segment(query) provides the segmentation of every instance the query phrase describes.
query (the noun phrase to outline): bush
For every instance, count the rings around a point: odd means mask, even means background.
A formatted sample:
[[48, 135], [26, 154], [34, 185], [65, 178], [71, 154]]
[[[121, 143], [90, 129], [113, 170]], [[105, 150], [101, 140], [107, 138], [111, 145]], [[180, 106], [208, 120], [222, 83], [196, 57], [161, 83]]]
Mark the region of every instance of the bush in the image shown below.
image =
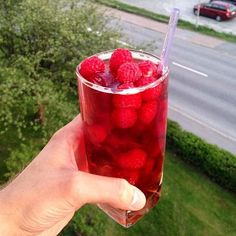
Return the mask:
[[107, 22], [104, 17], [102, 12], [97, 11], [95, 6], [85, 1], [61, 0], [56, 1], [50, 0], [20, 0], [17, 5], [13, 3], [6, 4], [4, 0], [0, 7], [0, 49], [3, 59], [6, 59], [5, 63], [9, 66], [13, 65], [29, 74], [34, 78], [39, 78], [46, 75], [48, 79], [53, 80], [57, 83], [65, 83], [66, 87], [71, 84], [75, 84], [75, 67], [81, 60], [88, 56], [98, 52], [117, 47], [116, 39], [120, 36], [118, 32], [113, 30], [107, 26]]
[[64, 228], [64, 230], [58, 235], [65, 236], [79, 235], [84, 236], [97, 236], [104, 235], [105, 231], [105, 228], [107, 220], [107, 216], [96, 207], [91, 205], [87, 205], [80, 209], [79, 211], [79, 215], [77, 212], [74, 216], [72, 220], [69, 225]]
[[1, 107], [0, 118], [2, 122], [1, 133], [13, 127], [12, 132], [16, 130], [18, 138], [24, 139], [24, 130], [31, 127], [46, 139], [57, 129], [68, 121], [78, 113], [76, 96], [77, 92], [75, 74], [75, 67], [82, 59], [94, 53], [117, 47], [116, 39], [119, 37], [119, 33], [112, 30], [107, 26], [107, 21], [104, 17], [102, 12], [98, 12], [93, 5], [88, 3], [89, 1], [44, 0], [40, 1], [34, 0], [19, 0], [15, 1], [7, 0], [0, 2], [0, 63], [1, 69], [0, 92], [1, 96], [0, 107]]
[[183, 130], [181, 128], [177, 123], [169, 120], [168, 122], [167, 139], [167, 147], [175, 152], [182, 158], [189, 163], [193, 164], [195, 166], [204, 173], [208, 175], [211, 179], [219, 184], [224, 188], [228, 189], [236, 193], [236, 156], [214, 145], [206, 143], [205, 141], [193, 134]]
[[1, 111], [0, 109], [1, 130], [0, 135], [3, 136], [7, 131], [11, 132], [11, 136], [15, 136], [15, 138], [19, 138], [20, 140], [29, 139], [29, 129], [33, 132], [37, 132], [37, 136], [43, 138], [45, 142], [53, 132], [59, 128], [78, 113], [77, 102], [67, 98], [67, 93], [63, 88], [59, 89], [52, 81], [42, 77], [38, 80], [34, 80], [18, 69], [9, 67], [2, 67], [0, 70], [0, 90], [1, 98], [0, 103]]

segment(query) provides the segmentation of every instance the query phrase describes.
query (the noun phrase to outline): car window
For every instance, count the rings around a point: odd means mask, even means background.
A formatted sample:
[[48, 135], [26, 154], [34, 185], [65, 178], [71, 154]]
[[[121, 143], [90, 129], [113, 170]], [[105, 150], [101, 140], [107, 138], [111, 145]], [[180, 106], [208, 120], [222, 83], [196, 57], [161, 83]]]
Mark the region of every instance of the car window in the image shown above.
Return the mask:
[[228, 9], [230, 9], [230, 11], [236, 11], [236, 6], [232, 6]]
[[203, 5], [206, 7], [207, 7], [211, 8], [212, 6], [212, 4], [211, 3], [207, 3]]
[[226, 7], [222, 5], [214, 4], [213, 2], [212, 7], [212, 8], [217, 10], [226, 11]]

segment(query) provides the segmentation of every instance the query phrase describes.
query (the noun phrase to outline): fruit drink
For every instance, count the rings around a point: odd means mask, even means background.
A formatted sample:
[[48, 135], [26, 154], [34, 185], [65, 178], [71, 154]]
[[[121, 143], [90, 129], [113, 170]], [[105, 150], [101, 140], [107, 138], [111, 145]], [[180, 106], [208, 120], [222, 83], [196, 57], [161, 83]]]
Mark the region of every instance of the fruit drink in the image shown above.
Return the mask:
[[88, 171], [93, 174], [112, 177], [123, 178], [143, 191], [147, 200], [145, 207], [139, 211], [126, 211], [112, 208], [111, 206], [104, 204], [99, 205], [106, 213], [123, 226], [128, 227], [132, 225], [140, 219], [150, 209], [155, 206], [160, 197], [163, 173], [163, 166], [165, 147], [167, 115], [168, 79], [168, 70], [160, 68], [159, 58], [153, 55], [143, 52], [118, 48], [115, 50], [94, 55], [86, 59], [78, 65], [76, 71], [78, 78], [78, 88], [80, 105], [84, 127], [85, 146], [88, 165]]

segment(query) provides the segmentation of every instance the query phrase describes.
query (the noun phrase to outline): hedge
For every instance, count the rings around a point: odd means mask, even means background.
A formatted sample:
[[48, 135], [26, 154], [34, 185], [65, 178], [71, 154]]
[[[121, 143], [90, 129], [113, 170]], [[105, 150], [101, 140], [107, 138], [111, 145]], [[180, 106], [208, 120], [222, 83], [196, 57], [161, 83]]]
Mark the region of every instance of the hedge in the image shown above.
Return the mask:
[[210, 144], [205, 141], [197, 136], [189, 132], [183, 130], [180, 125], [173, 121], [168, 120], [167, 141], [167, 148], [171, 150], [177, 154], [181, 158], [185, 161], [193, 165], [198, 168], [198, 169], [224, 188], [233, 191], [231, 192], [236, 192], [236, 156], [229, 152], [218, 147], [218, 146]]

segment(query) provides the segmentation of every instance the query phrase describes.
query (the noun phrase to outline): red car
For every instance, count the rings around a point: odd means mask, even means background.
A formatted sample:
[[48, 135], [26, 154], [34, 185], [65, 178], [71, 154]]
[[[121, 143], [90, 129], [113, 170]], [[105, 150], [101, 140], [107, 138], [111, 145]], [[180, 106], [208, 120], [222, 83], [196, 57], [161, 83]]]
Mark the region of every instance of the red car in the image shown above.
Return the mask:
[[226, 20], [227, 20], [236, 16], [236, 6], [235, 6], [232, 4], [226, 2], [220, 1], [211, 1], [213, 2], [199, 4], [199, 5], [194, 6], [193, 11], [196, 16], [198, 13], [198, 7], [199, 9], [199, 15], [205, 16], [216, 19], [217, 21]]

